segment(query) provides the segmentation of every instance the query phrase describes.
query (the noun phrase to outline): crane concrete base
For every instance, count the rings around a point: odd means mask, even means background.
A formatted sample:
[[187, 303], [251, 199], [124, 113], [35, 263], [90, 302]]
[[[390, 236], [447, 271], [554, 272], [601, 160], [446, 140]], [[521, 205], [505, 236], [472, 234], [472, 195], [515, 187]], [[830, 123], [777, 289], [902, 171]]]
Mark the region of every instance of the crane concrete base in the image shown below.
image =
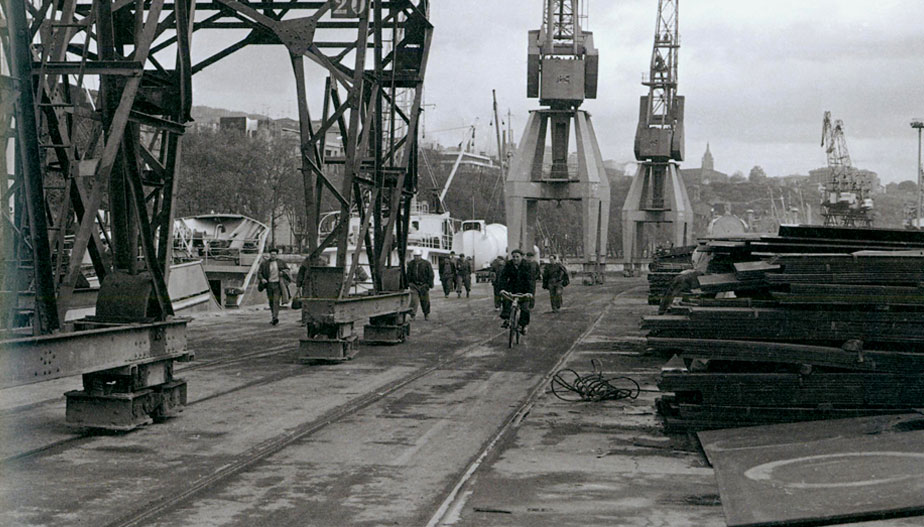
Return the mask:
[[[661, 162], [645, 161], [640, 164], [636, 175], [633, 180], [622, 211], [624, 258], [627, 270], [637, 265], [647, 252], [651, 254], [657, 245], [669, 244], [673, 246], [691, 245], [693, 238], [693, 213], [692, 206], [676, 162], [668, 161]], [[660, 233], [647, 232], [646, 225], [660, 229]]]
[[[605, 263], [610, 200], [609, 184], [589, 113], [575, 109], [539, 109], [531, 112], [525, 131], [510, 166], [505, 183], [505, 203], [508, 232], [508, 250], [532, 248], [535, 244], [536, 219], [539, 200], [578, 200], [582, 202], [582, 221], [585, 268], [598, 269]], [[577, 155], [577, 168], [568, 165], [568, 141], [572, 122], [576, 139]], [[543, 169], [543, 160], [546, 153], [546, 133], [551, 128], [552, 167], [547, 174]]]

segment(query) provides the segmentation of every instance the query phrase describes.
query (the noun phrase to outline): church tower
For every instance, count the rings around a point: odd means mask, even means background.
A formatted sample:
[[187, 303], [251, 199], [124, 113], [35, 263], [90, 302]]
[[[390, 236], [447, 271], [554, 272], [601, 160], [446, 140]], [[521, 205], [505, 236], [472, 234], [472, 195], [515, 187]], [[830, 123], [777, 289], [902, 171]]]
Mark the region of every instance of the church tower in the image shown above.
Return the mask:
[[714, 171], [714, 160], [709, 148], [709, 144], [707, 141], [707, 147], [702, 159], [701, 168], [703, 172], [707, 171]]

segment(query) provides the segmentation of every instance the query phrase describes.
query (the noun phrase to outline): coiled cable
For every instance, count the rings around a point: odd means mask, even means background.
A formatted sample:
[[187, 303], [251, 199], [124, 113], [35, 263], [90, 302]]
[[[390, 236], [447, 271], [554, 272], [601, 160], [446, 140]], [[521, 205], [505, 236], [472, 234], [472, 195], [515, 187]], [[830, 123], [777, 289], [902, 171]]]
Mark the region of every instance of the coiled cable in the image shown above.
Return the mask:
[[[632, 378], [623, 376], [605, 377], [599, 363], [596, 359], [591, 359], [592, 372], [582, 375], [571, 369], [562, 369], [555, 373], [551, 380], [551, 393], [563, 401], [575, 402], [588, 401], [593, 402], [609, 400], [636, 399], [641, 391], [640, 385]], [[624, 387], [616, 385], [621, 383]]]

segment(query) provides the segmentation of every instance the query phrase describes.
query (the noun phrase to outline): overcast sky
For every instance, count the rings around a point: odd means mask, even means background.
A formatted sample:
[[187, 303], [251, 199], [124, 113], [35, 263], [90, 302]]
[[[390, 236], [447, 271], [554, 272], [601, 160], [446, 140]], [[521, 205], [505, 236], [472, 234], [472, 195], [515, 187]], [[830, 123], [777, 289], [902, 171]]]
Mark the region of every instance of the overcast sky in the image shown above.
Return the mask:
[[[924, 117], [924, 2], [920, 0], [810, 0], [689, 0], [680, 3], [679, 94], [686, 96], [686, 167], [698, 167], [708, 140], [715, 159], [715, 169], [731, 174], [760, 164], [771, 177], [805, 172], [826, 164], [820, 142], [823, 111], [828, 110], [845, 123], [847, 143], [855, 166], [876, 171], [885, 183], [916, 178], [917, 134], [908, 126], [912, 117]], [[426, 122], [427, 136], [449, 146], [463, 140], [464, 130], [446, 130], [478, 122], [478, 148], [495, 150], [491, 118], [491, 88], [496, 89], [501, 112], [511, 111], [515, 137], [519, 139], [529, 111], [538, 107], [538, 100], [525, 98], [527, 31], [541, 26], [541, 0], [434, 0], [430, 11], [435, 30], [426, 81]], [[639, 96], [647, 92], [640, 82], [651, 57], [657, 0], [593, 0], [588, 4], [589, 26], [600, 54], [599, 96], [581, 106], [592, 114], [603, 158], [631, 162]], [[296, 116], [294, 87], [286, 53], [282, 47], [254, 47], [203, 71], [195, 77], [195, 103], [279, 116]], [[221, 45], [211, 33], [197, 33], [194, 48], [200, 57]]]

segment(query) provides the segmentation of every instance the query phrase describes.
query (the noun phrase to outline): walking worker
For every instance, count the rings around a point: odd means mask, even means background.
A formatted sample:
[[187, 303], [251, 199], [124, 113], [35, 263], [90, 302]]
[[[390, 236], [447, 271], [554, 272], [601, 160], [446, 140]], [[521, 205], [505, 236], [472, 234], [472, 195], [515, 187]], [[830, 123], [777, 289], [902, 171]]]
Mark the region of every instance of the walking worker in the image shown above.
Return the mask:
[[490, 266], [492, 272], [491, 281], [493, 289], [494, 299], [494, 309], [497, 310], [501, 308], [502, 300], [500, 295], [501, 287], [500, 277], [506, 262], [505, 258], [501, 255], [498, 255], [492, 262]]
[[699, 247], [693, 250], [691, 257], [694, 268], [685, 270], [674, 277], [668, 290], [663, 296], [659, 306], [658, 313], [660, 315], [667, 313], [675, 297], [680, 293], [692, 291], [700, 286], [698, 277], [706, 273], [709, 264], [712, 258], [712, 254]]
[[271, 324], [274, 325], [278, 324], [278, 317], [280, 305], [288, 302], [288, 293], [287, 284], [292, 281], [289, 272], [288, 267], [285, 262], [278, 259], [279, 251], [276, 247], [269, 248], [269, 256], [261, 264], [258, 273], [259, 282], [258, 289], [265, 290], [272, 317]]
[[557, 256], [553, 254], [549, 256], [549, 263], [544, 267], [542, 278], [542, 288], [549, 290], [552, 313], [558, 312], [561, 308], [563, 299], [562, 295], [564, 287], [568, 286], [570, 282], [569, 273], [562, 263], [561, 264]]
[[472, 263], [471, 257], [460, 257], [459, 262], [457, 264], [457, 291], [460, 298], [462, 288], [464, 287], [467, 299], [470, 295], [471, 285], [471, 276], [473, 264]]
[[[531, 270], [523, 259], [523, 252], [515, 248], [511, 253], [511, 258], [505, 265], [501, 273], [501, 290], [514, 294], [532, 293], [535, 283], [532, 279]], [[525, 335], [530, 319], [529, 298], [518, 300], [520, 308], [519, 324], [521, 333]], [[504, 298], [500, 316], [504, 321], [501, 327], [508, 328], [512, 302]]]
[[441, 260], [439, 273], [445, 297], [448, 297], [450, 293], [455, 288], [456, 274], [455, 252], [453, 250], [448, 257]]
[[530, 310], [535, 308], [536, 283], [541, 279], [541, 268], [539, 262], [536, 261], [534, 252], [526, 252], [526, 258], [525, 263], [530, 270], [531, 282], [531, 292], [533, 296], [530, 300]]
[[407, 265], [407, 269], [406, 273], [408, 284], [411, 294], [411, 319], [416, 318], [417, 308], [419, 303], [425, 320], [429, 320], [430, 306], [429, 290], [434, 286], [434, 275], [430, 262], [421, 258], [423, 252], [419, 249], [415, 249], [413, 253], [413, 258]]

